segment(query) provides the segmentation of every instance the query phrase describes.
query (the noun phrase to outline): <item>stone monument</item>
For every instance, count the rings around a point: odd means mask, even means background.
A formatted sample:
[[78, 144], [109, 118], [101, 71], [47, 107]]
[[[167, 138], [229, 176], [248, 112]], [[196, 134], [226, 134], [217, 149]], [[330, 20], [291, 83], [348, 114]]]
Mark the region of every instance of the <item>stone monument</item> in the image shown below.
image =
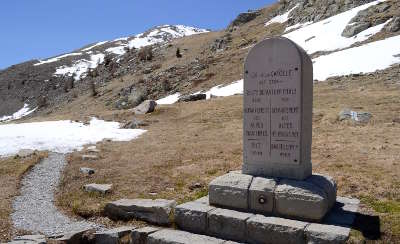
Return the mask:
[[288, 39], [280, 38], [274, 38], [257, 44], [249, 53], [245, 63], [244, 86], [243, 164], [243, 173], [258, 176], [281, 177], [302, 180], [310, 176], [312, 172], [311, 163], [312, 119], [313, 91], [313, 71], [311, 59], [304, 50]]
[[[359, 200], [336, 198], [337, 185], [331, 177], [312, 173], [311, 154], [312, 129], [313, 71], [311, 59], [303, 49], [290, 40], [282, 37], [268, 38], [254, 46], [250, 51], [245, 62], [244, 89], [243, 159], [242, 172], [236, 171], [220, 176], [209, 183], [209, 198], [176, 206], [175, 221], [179, 228], [196, 233], [214, 236], [230, 240], [251, 243], [344, 243], [348, 238], [350, 229], [348, 227], [354, 222], [354, 213], [358, 207]], [[347, 213], [348, 209], [354, 212]]]

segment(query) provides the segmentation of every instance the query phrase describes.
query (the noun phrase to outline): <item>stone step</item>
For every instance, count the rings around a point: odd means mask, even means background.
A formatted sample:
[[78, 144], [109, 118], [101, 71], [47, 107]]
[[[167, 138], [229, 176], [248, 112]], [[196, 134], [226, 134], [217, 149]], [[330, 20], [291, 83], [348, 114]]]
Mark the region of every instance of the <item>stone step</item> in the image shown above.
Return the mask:
[[196, 201], [182, 204], [176, 207], [175, 212], [175, 222], [178, 228], [199, 234], [207, 235], [238, 242], [253, 243], [345, 243], [349, 236], [352, 225], [357, 211], [359, 202], [358, 200], [339, 197], [335, 205], [332, 210], [326, 217], [322, 223], [313, 223], [257, 214], [243, 212], [215, 207], [208, 204], [207, 200], [203, 198]]

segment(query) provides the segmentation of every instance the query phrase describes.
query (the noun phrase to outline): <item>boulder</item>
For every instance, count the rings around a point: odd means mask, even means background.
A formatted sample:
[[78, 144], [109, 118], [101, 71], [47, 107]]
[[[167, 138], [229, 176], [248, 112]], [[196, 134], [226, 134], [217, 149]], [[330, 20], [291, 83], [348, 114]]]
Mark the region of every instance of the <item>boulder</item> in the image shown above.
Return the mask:
[[346, 108], [342, 110], [339, 113], [338, 117], [339, 121], [348, 120], [358, 123], [368, 123], [372, 117], [372, 114], [368, 112], [359, 112], [353, 111], [350, 109]]
[[96, 193], [106, 194], [110, 192], [112, 187], [112, 184], [88, 184], [84, 186], [85, 191], [90, 192], [98, 192]]
[[145, 114], [150, 113], [154, 111], [157, 104], [154, 100], [146, 100], [139, 105], [134, 108], [133, 111], [136, 114]]
[[182, 96], [179, 98], [178, 102], [188, 102], [202, 100], [206, 100], [206, 94], [200, 93], [199, 94], [195, 94]]
[[283, 179], [278, 184], [275, 191], [275, 208], [274, 210], [277, 216], [291, 217], [298, 219], [314, 221], [320, 221], [325, 216], [329, 209], [329, 204], [328, 197], [324, 190], [323, 190], [312, 183], [305, 181]]
[[81, 169], [80, 167], [80, 172], [83, 174], [87, 175], [91, 175], [95, 173], [95, 170], [90, 168], [82, 167]]
[[342, 36], [345, 37], [349, 38], [354, 36], [372, 26], [371, 25], [369, 22], [358, 22], [356, 23], [350, 24], [346, 26], [342, 33]]
[[114, 220], [125, 220], [138, 219], [146, 221], [154, 224], [161, 225], [171, 225], [171, 216], [173, 212], [176, 205], [176, 202], [172, 200], [156, 199], [157, 200], [147, 199], [122, 199], [117, 201], [111, 202], [106, 204], [104, 211], [107, 216]]
[[113, 229], [101, 232], [96, 232], [95, 235], [96, 244], [114, 244], [125, 243], [129, 243], [129, 239], [132, 231], [133, 229], [134, 231], [135, 227], [128, 227], [124, 226], [124, 227], [115, 228]]

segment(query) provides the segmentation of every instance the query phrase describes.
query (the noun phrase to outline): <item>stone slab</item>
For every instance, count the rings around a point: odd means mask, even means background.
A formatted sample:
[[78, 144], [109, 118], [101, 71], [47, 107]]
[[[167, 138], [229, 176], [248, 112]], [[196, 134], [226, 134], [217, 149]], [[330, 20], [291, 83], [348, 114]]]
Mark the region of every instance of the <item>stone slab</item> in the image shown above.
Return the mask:
[[13, 244], [44, 244], [46, 243], [46, 239], [44, 235], [26, 235], [24, 236], [15, 237], [11, 242], [8, 243]]
[[147, 240], [149, 235], [156, 232], [160, 230], [159, 228], [151, 227], [145, 227], [141, 228], [132, 230], [131, 237], [131, 242], [135, 244], [147, 244]]
[[356, 213], [357, 213], [359, 207], [359, 203], [360, 203], [358, 199], [354, 199], [342, 197], [337, 197], [337, 200], [334, 207], [332, 209], [327, 215], [324, 219], [323, 222], [325, 224], [335, 225], [342, 226], [348, 226], [346, 227], [352, 226], [356, 217]]
[[257, 212], [265, 214], [272, 214], [274, 207], [274, 192], [277, 184], [276, 180], [271, 178], [255, 177], [253, 180], [249, 189], [249, 208]]
[[174, 209], [176, 205], [176, 202], [172, 200], [158, 199], [153, 200], [151, 199], [122, 199], [117, 201], [111, 202], [106, 204], [104, 211], [106, 215], [115, 220], [123, 220], [138, 219], [146, 221], [154, 224], [163, 225], [171, 225], [171, 217]]
[[194, 201], [202, 204], [209, 204], [209, 196], [208, 195], [203, 197], [202, 197]]
[[203, 235], [195, 234], [183, 231], [177, 230], [168, 229], [164, 229], [151, 234], [148, 237], [147, 244], [221, 244], [225, 242], [225, 240], [218, 239], [216, 238]]
[[244, 83], [244, 90], [243, 149], [243, 173], [256, 176], [289, 178], [299, 180], [303, 180], [311, 175], [312, 110], [313, 100], [313, 71], [311, 59], [302, 48], [289, 39], [282, 37], [272, 37], [259, 42], [250, 50], [245, 62]]
[[108, 230], [107, 231], [97, 232], [93, 235], [95, 235], [96, 244], [116, 244], [121, 243], [121, 239], [129, 239], [129, 237], [131, 233], [135, 228], [136, 227], [127, 226], [123, 226], [125, 227], [120, 227]]
[[266, 217], [262, 215], [257, 215], [247, 220], [247, 230], [249, 239], [247, 240], [251, 243], [280, 244], [298, 244], [305, 243], [304, 234], [304, 230], [308, 223], [306, 222], [298, 221], [275, 217]]
[[305, 180], [323, 189], [325, 192], [328, 198], [328, 208], [330, 209], [335, 205], [337, 194], [337, 184], [332, 177], [324, 175], [318, 174], [314, 174], [309, 177]]
[[348, 240], [350, 232], [351, 229], [349, 228], [339, 226], [329, 225], [325, 225], [313, 223], [306, 227], [305, 231], [307, 242], [307, 243], [320, 244], [344, 244]]
[[218, 208], [213, 210], [208, 213], [208, 234], [210, 235], [229, 240], [238, 241], [242, 241], [242, 242], [246, 241], [247, 237], [246, 224], [247, 219], [251, 218], [255, 214], [251, 214], [227, 209]]
[[289, 217], [302, 220], [319, 221], [325, 216], [329, 209], [328, 198], [325, 192], [320, 188], [309, 182], [305, 181], [289, 180], [285, 179], [280, 181], [275, 191], [275, 207], [274, 211], [277, 216]]
[[205, 234], [207, 230], [208, 222], [208, 212], [216, 208], [203, 203], [195, 202], [190, 202], [179, 205], [175, 208], [175, 223], [180, 229], [192, 232], [193, 233]]
[[222, 206], [230, 208], [246, 210], [248, 209], [248, 190], [253, 178], [252, 176], [243, 174], [232, 173], [228, 173], [213, 180], [209, 185], [209, 201], [211, 205]]
[[90, 192], [95, 192], [103, 194], [106, 194], [110, 192], [112, 187], [112, 184], [96, 184], [92, 183], [94, 184], [88, 184], [84, 186], [85, 191]]

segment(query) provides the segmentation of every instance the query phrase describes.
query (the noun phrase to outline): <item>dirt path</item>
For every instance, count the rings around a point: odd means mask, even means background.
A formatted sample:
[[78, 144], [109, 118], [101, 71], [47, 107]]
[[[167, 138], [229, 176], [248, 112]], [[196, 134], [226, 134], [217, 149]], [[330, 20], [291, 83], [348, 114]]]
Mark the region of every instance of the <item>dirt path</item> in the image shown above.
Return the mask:
[[54, 204], [54, 193], [58, 185], [61, 173], [66, 164], [65, 155], [62, 154], [50, 153], [48, 158], [44, 159], [31, 170], [24, 178], [21, 183], [21, 195], [15, 198], [13, 205], [14, 212], [12, 215], [12, 220], [15, 228], [30, 231], [34, 233], [42, 233], [47, 235], [51, 235], [81, 230], [87, 228], [92, 228], [97, 226], [86, 221], [79, 221], [71, 219], [59, 211]]

